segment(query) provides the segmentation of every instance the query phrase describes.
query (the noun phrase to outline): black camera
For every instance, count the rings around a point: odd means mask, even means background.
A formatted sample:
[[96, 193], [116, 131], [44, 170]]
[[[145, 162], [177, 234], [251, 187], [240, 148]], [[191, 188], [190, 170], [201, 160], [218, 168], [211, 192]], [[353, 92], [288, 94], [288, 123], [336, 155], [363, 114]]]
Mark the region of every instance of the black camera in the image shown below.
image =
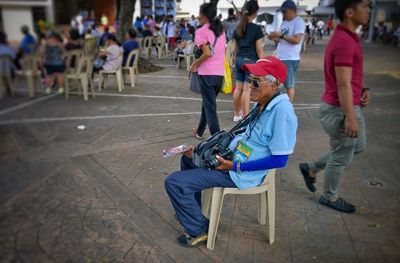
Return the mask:
[[213, 152], [209, 159], [204, 162], [205, 166], [210, 169], [214, 169], [219, 166], [221, 165], [221, 163], [216, 157], [216, 155], [218, 155], [222, 157], [223, 159], [228, 160], [232, 160], [234, 155], [232, 151], [228, 148], [223, 147], [225, 146], [220, 145], [216, 145], [216, 146], [213, 150]]

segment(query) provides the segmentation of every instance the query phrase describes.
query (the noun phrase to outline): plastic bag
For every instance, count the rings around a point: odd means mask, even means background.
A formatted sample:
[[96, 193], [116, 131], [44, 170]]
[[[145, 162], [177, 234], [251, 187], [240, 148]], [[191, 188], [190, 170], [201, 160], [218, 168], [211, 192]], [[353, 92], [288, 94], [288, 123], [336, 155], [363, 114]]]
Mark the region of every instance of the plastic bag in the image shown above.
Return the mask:
[[229, 94], [232, 93], [232, 81], [231, 72], [228, 60], [226, 56], [225, 55], [224, 64], [225, 73], [224, 76], [223, 83], [222, 87], [221, 92], [225, 94]]

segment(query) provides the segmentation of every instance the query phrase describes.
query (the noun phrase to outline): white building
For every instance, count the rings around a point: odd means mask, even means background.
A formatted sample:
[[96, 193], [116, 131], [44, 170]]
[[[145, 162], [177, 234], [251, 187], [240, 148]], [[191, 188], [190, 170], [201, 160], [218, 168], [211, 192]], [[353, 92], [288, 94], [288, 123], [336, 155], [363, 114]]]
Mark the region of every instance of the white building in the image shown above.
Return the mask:
[[54, 21], [53, 4], [53, 0], [0, 0], [0, 27], [7, 35], [10, 42], [19, 41], [23, 38], [19, 28], [23, 25], [27, 25], [30, 29], [31, 32], [34, 32], [34, 21], [42, 19], [52, 22]]

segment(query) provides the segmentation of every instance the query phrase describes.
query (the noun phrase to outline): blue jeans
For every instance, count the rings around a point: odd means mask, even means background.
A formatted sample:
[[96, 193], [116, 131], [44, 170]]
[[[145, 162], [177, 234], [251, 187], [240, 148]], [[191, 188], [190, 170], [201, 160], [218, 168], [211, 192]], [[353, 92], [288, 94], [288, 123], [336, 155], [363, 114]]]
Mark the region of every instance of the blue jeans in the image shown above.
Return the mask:
[[282, 60], [282, 62], [286, 65], [287, 69], [287, 78], [285, 84], [284, 83], [285, 88], [294, 88], [296, 79], [297, 71], [298, 65], [299, 67], [300, 60]]
[[202, 98], [202, 108], [201, 115], [198, 126], [197, 131], [198, 136], [202, 136], [204, 132], [207, 124], [212, 135], [220, 131], [219, 120], [218, 121], [216, 98], [219, 93], [222, 86], [223, 80], [223, 76], [203, 75], [199, 75], [199, 80], [200, 90]]
[[208, 219], [201, 213], [201, 191], [208, 188], [217, 187], [237, 187], [231, 179], [227, 171], [213, 170], [209, 170], [205, 168], [198, 168], [193, 164], [191, 159], [185, 156], [182, 156], [181, 161], [181, 171], [174, 172], [167, 177], [165, 181], [165, 188], [175, 211], [179, 223], [184, 227], [184, 231], [192, 236], [197, 236], [202, 234], [208, 232]]

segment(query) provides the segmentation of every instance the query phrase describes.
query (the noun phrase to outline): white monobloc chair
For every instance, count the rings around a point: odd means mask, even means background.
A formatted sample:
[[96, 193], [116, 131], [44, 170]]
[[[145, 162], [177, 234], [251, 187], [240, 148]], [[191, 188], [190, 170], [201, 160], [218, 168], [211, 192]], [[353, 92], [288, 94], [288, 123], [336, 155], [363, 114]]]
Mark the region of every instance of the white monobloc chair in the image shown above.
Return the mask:
[[[128, 73], [130, 77], [130, 79], [131, 87], [135, 87], [135, 77], [136, 75], [136, 80], [138, 83], [138, 76], [139, 72], [138, 68], [139, 54], [139, 49], [136, 49], [129, 52], [125, 65], [122, 65], [122, 73], [123, 83], [125, 83], [125, 77], [127, 74]], [[132, 60], [133, 57], [133, 62]]]
[[104, 86], [105, 88], [105, 83], [107, 80], [107, 76], [111, 75], [115, 75], [117, 83], [118, 91], [121, 92], [124, 87], [122, 71], [121, 62], [122, 64], [122, 50], [119, 56], [114, 62], [114, 67], [113, 65], [114, 70], [100, 70], [99, 73], [100, 77], [99, 84], [99, 92], [101, 91]]
[[207, 217], [210, 207], [211, 209], [209, 219], [209, 226], [207, 248], [213, 250], [214, 248], [217, 232], [224, 196], [227, 194], [247, 194], [245, 195], [254, 194], [259, 194], [258, 221], [261, 225], [266, 225], [267, 213], [268, 211], [269, 231], [269, 242], [270, 246], [274, 242], [275, 232], [275, 169], [268, 170], [268, 172], [262, 184], [259, 186], [241, 190], [237, 188], [231, 188], [215, 187], [203, 191], [203, 200], [202, 211]]

